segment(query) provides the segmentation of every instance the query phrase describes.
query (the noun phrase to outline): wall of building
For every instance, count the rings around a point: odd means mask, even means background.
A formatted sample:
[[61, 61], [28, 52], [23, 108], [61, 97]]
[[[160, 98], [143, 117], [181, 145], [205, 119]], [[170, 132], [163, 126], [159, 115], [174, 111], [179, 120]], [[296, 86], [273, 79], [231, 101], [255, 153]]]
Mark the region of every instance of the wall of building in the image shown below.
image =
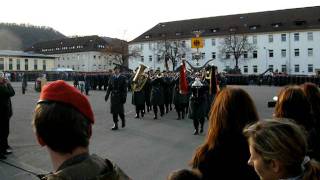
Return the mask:
[[56, 59], [55, 66], [57, 68], [62, 67], [66, 68], [70, 68], [76, 71], [86, 71], [90, 72], [95, 71], [103, 71], [115, 68], [113, 63], [119, 63], [120, 56], [116, 54], [112, 53], [105, 53], [94, 51], [90, 51], [88, 52], [67, 53], [61, 54], [54, 54], [54, 56], [59, 57]]
[[[49, 58], [43, 58], [25, 57], [5, 56], [0, 56], [0, 71], [35, 71], [39, 70], [40, 71], [46, 70], [47, 71], [51, 71], [54, 67], [54, 65], [55, 59]], [[19, 69], [19, 65], [20, 63], [20, 67]], [[27, 68], [26, 70], [26, 66], [27, 64]], [[45, 64], [45, 68], [44, 66]]]
[[[248, 51], [248, 58], [241, 57], [239, 61], [239, 67], [243, 74], [262, 74], [267, 68], [272, 67], [274, 71], [282, 72], [284, 66], [286, 66], [286, 73], [290, 74], [305, 75], [315, 75], [319, 69], [320, 71], [320, 30], [314, 29], [316, 30], [298, 31], [274, 32], [270, 33], [250, 34], [247, 35], [250, 43], [253, 43], [253, 39], [256, 38], [256, 44], [257, 58], [253, 58], [253, 53]], [[219, 71], [221, 71], [227, 68], [233, 68], [235, 65], [235, 61], [231, 55], [231, 59], [225, 59], [225, 55], [220, 54], [221, 44], [224, 38], [221, 36], [216, 36], [212, 37], [204, 37], [204, 48], [199, 49], [199, 53], [205, 53], [204, 58], [199, 60], [199, 66], [201, 66], [212, 59], [212, 52], [216, 52], [216, 58], [210, 63], [218, 67]], [[129, 69], [135, 69], [141, 62], [153, 69], [165, 70], [163, 58], [158, 62], [156, 52], [154, 49], [157, 43], [156, 41], [148, 41], [150, 42], [136, 43], [129, 43], [129, 51], [136, 48], [140, 48], [141, 52], [140, 54], [144, 57], [143, 63], [140, 56], [136, 57], [129, 57]], [[193, 64], [196, 65], [196, 61], [192, 59], [192, 53], [196, 53], [196, 49], [190, 49], [190, 50], [186, 55], [186, 59]], [[179, 39], [186, 41], [186, 46], [191, 47], [191, 39]], [[295, 34], [299, 33], [299, 40], [295, 41]], [[299, 49], [299, 56], [295, 56], [295, 49]], [[269, 50], [273, 50], [273, 57], [269, 57]], [[282, 34], [286, 35], [286, 41], [282, 41]], [[312, 33], [312, 39], [308, 39], [308, 33]], [[273, 41], [269, 43], [269, 35], [273, 37]], [[282, 57], [282, 50], [286, 50], [286, 55]], [[212, 42], [212, 39], [215, 39], [215, 46]], [[312, 54], [309, 50], [309, 55], [307, 49], [312, 49]], [[257, 67], [257, 72], [254, 71], [254, 67]], [[244, 71], [247, 66], [247, 72]], [[151, 61], [149, 60], [149, 56], [151, 57]], [[172, 64], [168, 65], [172, 68]]]

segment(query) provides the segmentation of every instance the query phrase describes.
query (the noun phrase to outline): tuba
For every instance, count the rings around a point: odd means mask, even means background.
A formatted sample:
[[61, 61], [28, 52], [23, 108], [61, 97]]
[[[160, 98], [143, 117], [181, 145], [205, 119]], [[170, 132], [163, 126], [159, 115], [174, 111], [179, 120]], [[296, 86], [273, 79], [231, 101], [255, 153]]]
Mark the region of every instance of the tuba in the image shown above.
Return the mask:
[[148, 79], [148, 75], [144, 73], [144, 70], [149, 67], [142, 64], [141, 63], [132, 81], [131, 87], [132, 85], [132, 91], [137, 92], [141, 91]]

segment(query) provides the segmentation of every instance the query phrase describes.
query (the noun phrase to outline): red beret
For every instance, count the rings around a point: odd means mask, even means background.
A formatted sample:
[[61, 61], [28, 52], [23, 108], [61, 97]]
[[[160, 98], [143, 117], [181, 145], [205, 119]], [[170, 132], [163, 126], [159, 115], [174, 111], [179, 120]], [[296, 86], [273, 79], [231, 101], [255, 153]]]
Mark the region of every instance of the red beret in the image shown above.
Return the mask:
[[71, 105], [84, 115], [86, 117], [90, 120], [91, 123], [94, 123], [94, 115], [92, 109], [88, 100], [86, 96], [82, 94], [79, 90], [63, 81], [64, 80], [59, 80], [49, 83], [43, 87], [40, 95], [39, 102], [44, 101], [51, 101], [62, 102]]

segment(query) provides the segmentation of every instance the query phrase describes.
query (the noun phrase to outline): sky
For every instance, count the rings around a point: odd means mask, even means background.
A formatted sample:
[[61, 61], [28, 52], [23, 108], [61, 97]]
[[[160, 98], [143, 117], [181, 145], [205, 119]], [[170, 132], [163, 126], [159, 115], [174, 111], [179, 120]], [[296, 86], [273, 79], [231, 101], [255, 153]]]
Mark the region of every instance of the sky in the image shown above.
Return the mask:
[[30, 24], [38, 26], [47, 26], [52, 28], [67, 36], [79, 36], [96, 35], [122, 39], [130, 41], [137, 37], [159, 23], [164, 22], [215, 16], [264, 11], [314, 6], [320, 6], [320, 0], [238, 0], [181, 0], [1, 0], [0, 22], [13, 23], [21, 23]]

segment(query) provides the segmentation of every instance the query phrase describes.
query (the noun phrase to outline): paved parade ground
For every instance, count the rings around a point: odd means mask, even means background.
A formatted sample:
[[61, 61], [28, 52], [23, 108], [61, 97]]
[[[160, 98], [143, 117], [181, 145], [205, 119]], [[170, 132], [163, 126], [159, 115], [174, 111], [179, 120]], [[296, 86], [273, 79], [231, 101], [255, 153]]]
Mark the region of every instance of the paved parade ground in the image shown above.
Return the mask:
[[[131, 93], [128, 94], [127, 100], [125, 108], [127, 124], [126, 128], [115, 131], [110, 130], [113, 124], [112, 120], [112, 116], [109, 112], [109, 103], [104, 102], [105, 91], [90, 91], [89, 99], [92, 105], [95, 114], [96, 122], [93, 127], [93, 134], [90, 145], [90, 152], [109, 158], [119, 165], [133, 180], [164, 180], [169, 173], [174, 170], [184, 168], [188, 168], [188, 163], [191, 158], [196, 147], [202, 143], [204, 138], [204, 134], [199, 136], [193, 135], [193, 127], [192, 120], [188, 119], [182, 120], [176, 120], [177, 115], [174, 110], [157, 120], [153, 120], [153, 112], [147, 113], [143, 119], [134, 119], [135, 114], [134, 107], [131, 103]], [[6, 162], [37, 173], [46, 173], [52, 170], [51, 162], [45, 148], [41, 148], [35, 140], [31, 124], [32, 113], [40, 93], [33, 91], [33, 85], [30, 81], [26, 95], [21, 94], [21, 83], [12, 83], [16, 91], [16, 95], [12, 98], [13, 110], [13, 116], [10, 121], [10, 128], [9, 143], [13, 149], [13, 154], [8, 156], [7, 160], [0, 162], [0, 180], [17, 180], [38, 179], [29, 173], [24, 172], [5, 163]], [[267, 101], [272, 99], [272, 97], [278, 93], [280, 87], [258, 86], [239, 86], [248, 92], [253, 98], [257, 108], [260, 118], [269, 118], [272, 116], [273, 108], [267, 108]], [[204, 125], [207, 127], [207, 120]]]

